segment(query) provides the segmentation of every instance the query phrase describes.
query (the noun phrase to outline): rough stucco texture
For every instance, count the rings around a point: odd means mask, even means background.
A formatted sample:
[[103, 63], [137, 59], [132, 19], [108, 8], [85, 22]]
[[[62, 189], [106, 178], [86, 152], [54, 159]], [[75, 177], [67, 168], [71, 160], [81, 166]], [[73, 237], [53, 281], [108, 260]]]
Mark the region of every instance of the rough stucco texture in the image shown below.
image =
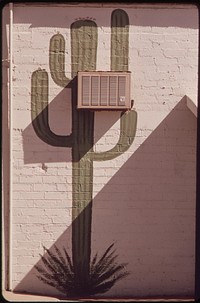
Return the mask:
[[[132, 274], [117, 284], [105, 295], [138, 297], [155, 296], [192, 296], [194, 291], [195, 249], [195, 210], [196, 118], [187, 107], [184, 95], [188, 95], [193, 101], [197, 96], [198, 30], [198, 13], [196, 7], [169, 9], [159, 9], [120, 5], [129, 16], [129, 69], [132, 73], [131, 94], [138, 117], [135, 140], [127, 152], [112, 160], [93, 163], [92, 255], [98, 251], [100, 255], [111, 243], [115, 242], [119, 261], [128, 263], [127, 268]], [[59, 32], [65, 37], [65, 77], [71, 77], [71, 60], [70, 25], [78, 19], [93, 18], [98, 26], [97, 70], [110, 70], [111, 23], [111, 14], [116, 7], [97, 7], [35, 6], [14, 6], [13, 42], [14, 46], [13, 63], [13, 199], [13, 286], [16, 290], [40, 293], [56, 294], [53, 288], [43, 285], [36, 277], [34, 267], [43, 252], [43, 244], [49, 249], [55, 243], [60, 247], [64, 246], [71, 252], [72, 194], [72, 162], [70, 149], [50, 146], [38, 138], [31, 123], [31, 74], [39, 68], [46, 69], [49, 75], [49, 43], [52, 36]], [[70, 88], [58, 87], [49, 76], [49, 125], [56, 134], [65, 135], [71, 133], [71, 103], [65, 101], [71, 98]], [[106, 151], [116, 145], [119, 137], [120, 121], [118, 112], [96, 112], [94, 124], [94, 151]], [[4, 63], [3, 78], [3, 138], [4, 212], [7, 217], [8, 189], [8, 167], [7, 102], [7, 67]], [[3, 39], [4, 43], [3, 60], [7, 57], [8, 14], [5, 6]], [[8, 227], [5, 222], [5, 234]]]

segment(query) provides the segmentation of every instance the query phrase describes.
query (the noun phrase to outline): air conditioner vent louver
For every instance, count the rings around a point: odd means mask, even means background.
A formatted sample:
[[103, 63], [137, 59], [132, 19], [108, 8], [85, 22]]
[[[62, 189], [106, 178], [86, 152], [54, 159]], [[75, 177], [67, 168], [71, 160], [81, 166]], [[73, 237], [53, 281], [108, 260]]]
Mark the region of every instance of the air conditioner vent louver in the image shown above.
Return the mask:
[[78, 72], [78, 108], [106, 109], [131, 109], [130, 86], [130, 72], [104, 72]]

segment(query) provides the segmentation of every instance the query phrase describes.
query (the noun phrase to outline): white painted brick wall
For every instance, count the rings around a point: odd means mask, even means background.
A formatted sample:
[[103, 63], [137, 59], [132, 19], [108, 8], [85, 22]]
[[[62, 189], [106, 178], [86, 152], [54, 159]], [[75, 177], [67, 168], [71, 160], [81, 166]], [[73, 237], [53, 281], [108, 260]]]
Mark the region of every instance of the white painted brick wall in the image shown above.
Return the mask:
[[[130, 23], [129, 62], [129, 69], [132, 73], [131, 93], [138, 116], [137, 132], [134, 142], [128, 151], [114, 160], [94, 163], [94, 196], [92, 230], [92, 254], [104, 251], [114, 240], [120, 262], [127, 262], [131, 275], [111, 289], [108, 295], [119, 296], [171, 296], [175, 295], [192, 296], [194, 291], [195, 213], [196, 119], [187, 107], [183, 98], [186, 94], [194, 100], [197, 96], [198, 46], [198, 12], [196, 6], [170, 8], [169, 6], [150, 7], [139, 5], [120, 5], [128, 14]], [[49, 294], [54, 294], [54, 289], [43, 285], [35, 278], [34, 266], [43, 252], [43, 245], [50, 247], [55, 243], [65, 245], [71, 250], [72, 176], [71, 149], [49, 146], [40, 140], [35, 133], [31, 124], [31, 73], [40, 67], [46, 69], [49, 74], [50, 125], [53, 131], [59, 134], [69, 134], [71, 129], [71, 107], [65, 102], [70, 96], [70, 90], [63, 91], [55, 85], [50, 76], [48, 51], [50, 38], [59, 31], [66, 39], [66, 75], [71, 77], [70, 25], [78, 18], [93, 17], [98, 26], [98, 45], [97, 70], [110, 70], [110, 18], [112, 11], [118, 7], [110, 5], [103, 7], [97, 5], [85, 7], [73, 6], [14, 5], [13, 65], [13, 129], [13, 238], [13, 287], [19, 290], [38, 292], [48, 290]], [[117, 143], [119, 135], [119, 112], [97, 112], [95, 116], [95, 151], [104, 151], [110, 149]], [[8, 135], [6, 129], [7, 101], [6, 68], [4, 65], [3, 85], [3, 157], [4, 165], [8, 167]], [[4, 168], [4, 200], [5, 217], [8, 213], [8, 168]], [[4, 47], [3, 58], [7, 56], [6, 32], [8, 28], [5, 7], [4, 14]]]

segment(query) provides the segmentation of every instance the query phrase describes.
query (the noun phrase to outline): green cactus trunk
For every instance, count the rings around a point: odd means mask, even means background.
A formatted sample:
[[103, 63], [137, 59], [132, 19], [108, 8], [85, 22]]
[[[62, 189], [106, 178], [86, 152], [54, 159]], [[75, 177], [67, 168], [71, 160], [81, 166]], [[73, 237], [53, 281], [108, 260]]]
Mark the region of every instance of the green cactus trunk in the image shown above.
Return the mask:
[[72, 151], [72, 157], [73, 161], [72, 166], [72, 199], [73, 203], [72, 216], [73, 223], [72, 224], [72, 253], [75, 275], [77, 275], [77, 280], [84, 282], [89, 275], [89, 270], [91, 246], [92, 203], [93, 181], [93, 161], [91, 161], [88, 151], [93, 149], [94, 113], [87, 110], [85, 111], [80, 111], [74, 110], [73, 121], [73, 134], [75, 139]]
[[[90, 159], [88, 151], [92, 151], [93, 147], [94, 129], [94, 113], [88, 110], [77, 110], [76, 106], [77, 100], [77, 80], [75, 78], [72, 89], [72, 106], [73, 110], [72, 123], [72, 130], [74, 141], [72, 149], [72, 157], [73, 161], [72, 172], [72, 196], [73, 204], [72, 217], [73, 221], [72, 226], [72, 255], [76, 279], [80, 284], [87, 280], [89, 276], [91, 245], [92, 203], [93, 181], [93, 163]], [[90, 70], [91, 71], [96, 69], [97, 36], [97, 29], [96, 24], [92, 21], [84, 21], [80, 20], [72, 24], [71, 29], [71, 34], [72, 52], [71, 56], [72, 70], [72, 77], [76, 76], [78, 71]]]

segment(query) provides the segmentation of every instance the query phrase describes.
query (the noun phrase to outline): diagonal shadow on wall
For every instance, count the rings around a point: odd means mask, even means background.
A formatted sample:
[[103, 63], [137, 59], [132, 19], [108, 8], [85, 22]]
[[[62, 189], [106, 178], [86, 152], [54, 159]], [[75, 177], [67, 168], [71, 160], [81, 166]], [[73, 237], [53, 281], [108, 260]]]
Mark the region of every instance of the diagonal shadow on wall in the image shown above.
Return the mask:
[[[192, 297], [194, 293], [194, 278], [195, 264], [194, 260], [195, 248], [195, 217], [196, 141], [196, 119], [188, 109], [184, 97], [178, 104], [140, 146], [94, 198], [93, 203], [92, 232], [92, 256], [97, 252], [101, 255], [110, 244], [115, 241], [119, 261], [128, 263], [127, 269], [132, 272], [125, 280], [118, 283], [105, 295], [118, 297], [123, 296], [139, 298], [144, 297]], [[16, 293], [22, 291], [59, 296], [54, 289], [43, 284], [36, 278], [36, 271], [34, 266], [15, 288]], [[60, 248], [70, 246], [72, 225], [54, 243]], [[40, 259], [37, 264], [42, 264]], [[49, 249], [53, 251], [53, 246]]]

